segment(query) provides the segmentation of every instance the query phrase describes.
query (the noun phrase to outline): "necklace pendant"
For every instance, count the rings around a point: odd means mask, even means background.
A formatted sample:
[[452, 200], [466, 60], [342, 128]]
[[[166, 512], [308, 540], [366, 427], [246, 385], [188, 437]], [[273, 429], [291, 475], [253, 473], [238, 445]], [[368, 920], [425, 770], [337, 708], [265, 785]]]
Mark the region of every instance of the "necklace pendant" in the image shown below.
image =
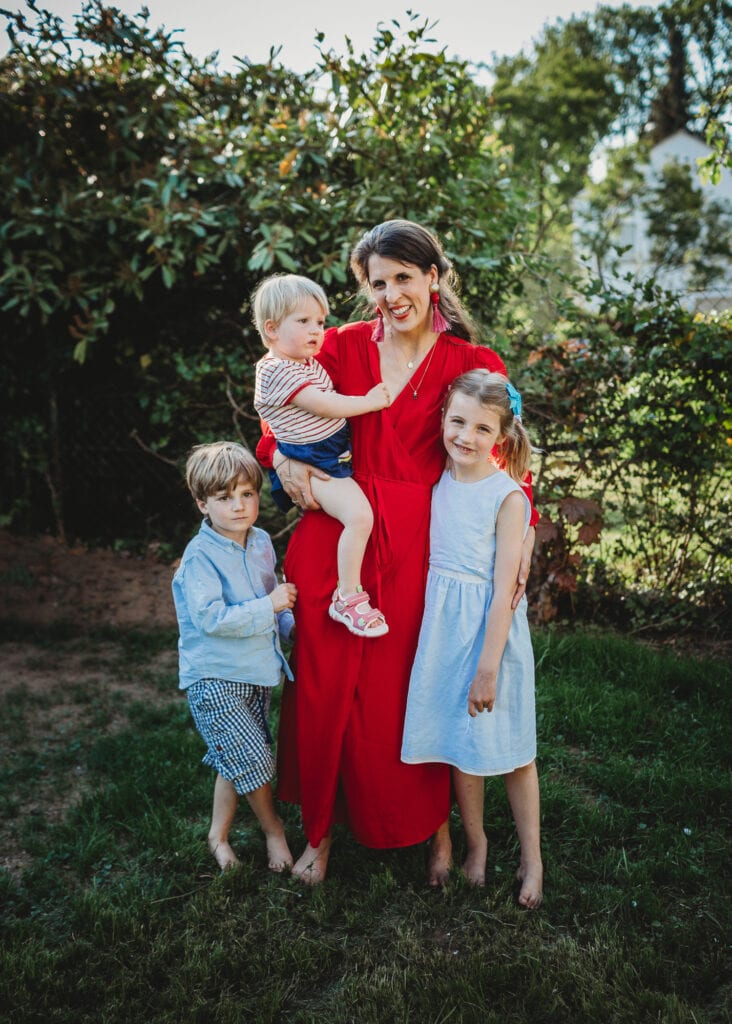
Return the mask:
[[411, 370], [414, 366], [414, 362], [412, 361], [408, 361], [407, 363], [407, 367]]

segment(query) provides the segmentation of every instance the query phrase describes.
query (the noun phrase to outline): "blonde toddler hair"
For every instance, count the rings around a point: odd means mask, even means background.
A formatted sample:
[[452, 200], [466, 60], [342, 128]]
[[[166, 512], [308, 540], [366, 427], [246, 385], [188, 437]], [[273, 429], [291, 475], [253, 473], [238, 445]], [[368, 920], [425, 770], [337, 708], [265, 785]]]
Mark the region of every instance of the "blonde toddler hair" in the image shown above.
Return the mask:
[[302, 301], [308, 298], [314, 298], [321, 306], [325, 318], [329, 313], [329, 306], [325, 292], [319, 284], [303, 276], [292, 274], [277, 274], [264, 279], [257, 287], [252, 297], [253, 320], [265, 346], [269, 348], [271, 344], [266, 334], [264, 324], [270, 320], [277, 326], [287, 316], [294, 312]]

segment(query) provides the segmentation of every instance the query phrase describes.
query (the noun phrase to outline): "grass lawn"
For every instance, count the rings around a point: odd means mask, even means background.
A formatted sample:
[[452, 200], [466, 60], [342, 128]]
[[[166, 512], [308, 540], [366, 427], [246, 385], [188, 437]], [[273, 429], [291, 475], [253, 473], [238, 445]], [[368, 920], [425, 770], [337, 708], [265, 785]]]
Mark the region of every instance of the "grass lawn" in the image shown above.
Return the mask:
[[[243, 805], [232, 837], [243, 866], [220, 876], [205, 847], [213, 777], [200, 763], [203, 750], [183, 700], [176, 694], [175, 635], [101, 632], [83, 637], [54, 627], [40, 632], [9, 625], [2, 632], [3, 677], [0, 740], [1, 863], [0, 1021], [11, 1023], [234, 1022], [479, 1024], [640, 1022], [714, 1024], [729, 1021], [729, 904], [725, 870], [729, 859], [729, 663], [680, 657], [596, 632], [536, 632], [539, 760], [546, 881], [544, 907], [532, 915], [515, 904], [516, 841], [501, 781], [487, 784], [486, 821], [491, 845], [487, 889], [474, 891], [457, 873], [444, 891], [432, 892], [425, 885], [426, 848], [369, 852], [337, 829], [327, 883], [314, 891], [267, 871], [263, 842]], [[303, 845], [296, 807], [283, 809], [293, 852]], [[452, 827], [460, 860], [462, 839], [457, 816]]]

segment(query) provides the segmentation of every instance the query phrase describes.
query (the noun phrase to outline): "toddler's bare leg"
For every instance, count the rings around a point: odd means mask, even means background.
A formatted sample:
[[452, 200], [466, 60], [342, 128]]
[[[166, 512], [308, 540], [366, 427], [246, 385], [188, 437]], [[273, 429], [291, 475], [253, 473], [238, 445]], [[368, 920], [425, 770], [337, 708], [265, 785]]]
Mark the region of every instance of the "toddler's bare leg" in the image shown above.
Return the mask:
[[361, 568], [364, 554], [373, 526], [373, 514], [368, 500], [358, 484], [351, 478], [331, 478], [325, 481], [312, 477], [310, 482], [314, 496], [325, 512], [340, 521], [344, 528], [339, 539], [337, 552], [338, 568], [338, 584], [343, 595], [347, 596], [356, 593], [361, 583]]
[[279, 873], [293, 866], [293, 859], [286, 838], [282, 821], [275, 810], [272, 789], [270, 783], [266, 783], [257, 789], [246, 794], [246, 798], [260, 825], [265, 836], [268, 858], [268, 868], [274, 872]]
[[516, 876], [522, 884], [518, 899], [520, 904], [528, 909], [535, 909], [540, 906], [543, 896], [543, 868], [540, 845], [540, 801], [538, 777], [535, 760], [528, 765], [520, 768], [505, 776], [506, 788], [520, 842], [521, 860]]
[[229, 833], [234, 817], [238, 803], [238, 795], [232, 783], [217, 774], [214, 790], [212, 817], [208, 838], [209, 849], [222, 871], [238, 865], [239, 861], [229, 843]]
[[332, 835], [328, 834], [315, 849], [309, 842], [293, 868], [292, 874], [308, 885], [316, 885], [322, 883], [326, 877], [328, 860], [332, 841]]
[[453, 767], [453, 783], [466, 837], [467, 853], [463, 866], [463, 872], [470, 883], [476, 886], [485, 886], [487, 852], [488, 846], [483, 823], [484, 801], [484, 777], [466, 774]]

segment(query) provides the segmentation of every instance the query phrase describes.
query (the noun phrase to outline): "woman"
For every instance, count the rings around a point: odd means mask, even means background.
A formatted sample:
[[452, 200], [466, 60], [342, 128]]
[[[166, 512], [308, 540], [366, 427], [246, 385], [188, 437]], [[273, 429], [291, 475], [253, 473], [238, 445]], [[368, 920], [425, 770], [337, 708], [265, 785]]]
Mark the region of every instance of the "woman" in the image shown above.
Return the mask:
[[[333, 822], [346, 822], [359, 842], [374, 849], [407, 846], [432, 838], [429, 874], [430, 885], [444, 884], [452, 862], [447, 822], [450, 806], [450, 770], [442, 764], [406, 765], [399, 758], [408, 683], [422, 616], [427, 566], [431, 490], [444, 465], [440, 421], [447, 386], [461, 373], [479, 366], [506, 374], [502, 359], [492, 350], [472, 344], [473, 328], [454, 291], [455, 275], [437, 239], [419, 224], [395, 219], [374, 227], [356, 244], [351, 257], [351, 269], [375, 308], [376, 320], [329, 329], [319, 358], [341, 394], [362, 394], [382, 380], [391, 395], [390, 407], [352, 420], [354, 477], [369, 497], [376, 521], [363, 568], [363, 585], [389, 622], [390, 633], [377, 639], [357, 639], [327, 617], [336, 573], [335, 553], [341, 524], [317, 509], [307, 482], [313, 470], [275, 453], [271, 460], [289, 496], [307, 511], [293, 534], [284, 563], [285, 576], [298, 587], [294, 667], [296, 682], [283, 695], [278, 745], [279, 797], [300, 804], [308, 844], [292, 872], [311, 885], [325, 879]], [[534, 532], [529, 529], [515, 603], [525, 587]], [[273, 449], [265, 437], [258, 450], [264, 462]]]

